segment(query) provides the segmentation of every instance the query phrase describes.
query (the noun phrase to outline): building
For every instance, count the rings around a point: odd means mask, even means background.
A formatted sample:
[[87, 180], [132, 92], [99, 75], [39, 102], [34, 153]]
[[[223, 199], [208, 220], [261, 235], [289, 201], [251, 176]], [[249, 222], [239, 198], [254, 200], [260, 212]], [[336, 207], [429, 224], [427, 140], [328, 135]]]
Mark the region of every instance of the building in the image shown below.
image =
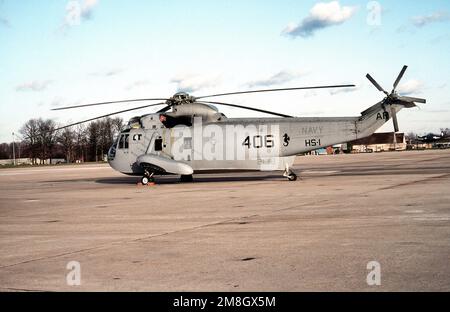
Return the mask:
[[396, 133], [395, 136], [396, 140], [394, 142], [394, 135], [393, 131], [388, 133], [375, 133], [368, 137], [352, 141], [348, 143], [348, 145], [352, 152], [359, 153], [370, 152], [397, 151], [402, 151], [407, 149], [406, 139], [404, 133]]

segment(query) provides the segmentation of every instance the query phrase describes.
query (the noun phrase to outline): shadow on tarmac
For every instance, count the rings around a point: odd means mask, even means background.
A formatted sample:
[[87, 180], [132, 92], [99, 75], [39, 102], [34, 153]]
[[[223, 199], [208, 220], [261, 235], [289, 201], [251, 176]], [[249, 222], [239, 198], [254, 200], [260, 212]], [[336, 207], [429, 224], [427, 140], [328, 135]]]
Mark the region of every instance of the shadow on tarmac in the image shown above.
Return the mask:
[[[255, 174], [251, 175], [223, 175], [219, 176], [215, 175], [194, 175], [194, 182], [180, 182], [180, 177], [175, 175], [171, 176], [157, 176], [155, 179], [157, 184], [178, 184], [202, 183], [225, 182], [233, 182], [264, 181], [282, 181], [287, 180], [283, 178], [281, 174], [273, 175], [260, 175]], [[105, 184], [137, 184], [140, 180], [140, 176], [124, 176], [126, 177], [103, 178], [94, 180], [96, 183]]]

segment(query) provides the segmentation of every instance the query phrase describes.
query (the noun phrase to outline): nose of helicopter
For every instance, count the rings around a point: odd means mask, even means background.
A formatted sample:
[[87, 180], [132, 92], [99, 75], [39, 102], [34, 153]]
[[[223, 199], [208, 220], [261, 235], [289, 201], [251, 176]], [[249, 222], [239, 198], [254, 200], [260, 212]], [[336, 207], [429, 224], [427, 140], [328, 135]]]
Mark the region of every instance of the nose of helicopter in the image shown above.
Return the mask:
[[108, 163], [112, 169], [125, 174], [133, 174], [135, 173], [133, 167], [128, 158], [122, 153], [121, 152], [117, 153], [117, 151], [116, 146], [112, 145], [108, 151], [107, 156]]
[[116, 149], [114, 145], [112, 145], [109, 149], [107, 155], [107, 159], [109, 164], [113, 169], [118, 170], [115, 167], [115, 165]]

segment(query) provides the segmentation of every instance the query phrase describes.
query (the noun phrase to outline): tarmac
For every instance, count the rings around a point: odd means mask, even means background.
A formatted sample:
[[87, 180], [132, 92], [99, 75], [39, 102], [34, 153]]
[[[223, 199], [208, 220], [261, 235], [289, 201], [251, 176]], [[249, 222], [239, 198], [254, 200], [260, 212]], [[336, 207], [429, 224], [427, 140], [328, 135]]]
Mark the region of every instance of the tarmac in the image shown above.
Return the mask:
[[[297, 157], [294, 169], [301, 179], [290, 183], [277, 172], [268, 172], [196, 175], [194, 183], [179, 183], [177, 177], [161, 177], [155, 186], [138, 186], [139, 177], [126, 176], [112, 170], [107, 164], [65, 165], [51, 167], [0, 169], [0, 291], [450, 291], [450, 150], [437, 150], [364, 154]], [[77, 261], [80, 266], [80, 285], [69, 286], [66, 278], [75, 276], [70, 261]], [[376, 272], [381, 285], [369, 285], [366, 280]]]

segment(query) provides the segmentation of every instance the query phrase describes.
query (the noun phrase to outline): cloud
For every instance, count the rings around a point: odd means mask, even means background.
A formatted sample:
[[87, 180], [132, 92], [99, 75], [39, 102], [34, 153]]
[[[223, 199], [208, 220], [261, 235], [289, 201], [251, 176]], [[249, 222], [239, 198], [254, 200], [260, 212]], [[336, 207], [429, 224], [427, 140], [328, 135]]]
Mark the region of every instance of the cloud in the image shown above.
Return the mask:
[[80, 100], [69, 102], [65, 99], [59, 96], [56, 96], [58, 97], [54, 97], [49, 103], [49, 106], [52, 107], [56, 107], [71, 106], [80, 105], [82, 102]]
[[132, 89], [141, 87], [149, 85], [151, 83], [147, 80], [139, 80], [130, 84], [125, 87], [125, 90], [132, 90]]
[[449, 113], [450, 111], [450, 109], [437, 109], [435, 110], [422, 110], [423, 112], [428, 113]]
[[252, 87], [267, 87], [275, 85], [279, 85], [290, 81], [300, 77], [304, 75], [303, 73], [298, 72], [294, 72], [283, 70], [265, 79], [257, 80], [249, 82], [246, 85], [251, 88]]
[[314, 90], [306, 90], [304, 93], [304, 98], [314, 97], [317, 96], [317, 92]]
[[170, 82], [177, 84], [177, 92], [184, 92], [191, 93], [203, 89], [216, 86], [219, 80], [219, 77], [203, 76], [188, 74], [182, 74], [172, 78]]
[[404, 25], [406, 24], [402, 25], [398, 27], [397, 26], [396, 32], [399, 33], [403, 33], [407, 32], [412, 34], [416, 33], [416, 30], [411, 27], [411, 25]]
[[53, 82], [50, 80], [43, 81], [39, 81], [33, 80], [35, 81], [31, 81], [23, 83], [19, 85], [15, 88], [17, 92], [30, 91], [39, 92], [44, 90]]
[[8, 28], [11, 27], [10, 21], [7, 18], [0, 16], [0, 26], [3, 26]]
[[404, 95], [410, 95], [416, 93], [420, 93], [422, 90], [424, 86], [423, 82], [413, 79], [408, 81], [407, 81], [404, 83], [399, 85], [398, 89], [397, 89], [399, 94]]
[[356, 87], [334, 88], [329, 90], [330, 95], [334, 95], [344, 93], [349, 93], [354, 92], [360, 90], [361, 87], [357, 86]]
[[84, 0], [84, 1], [81, 6], [81, 17], [85, 19], [91, 19], [92, 17], [93, 11], [98, 2], [97, 0]]
[[71, 26], [78, 25], [85, 20], [89, 20], [93, 18], [93, 12], [98, 3], [98, 0], [72, 0], [67, 3], [66, 8], [66, 12], [64, 20], [64, 26], [66, 27]]
[[120, 74], [125, 70], [118, 68], [115, 68], [106, 70], [103, 71], [93, 72], [89, 74], [89, 75], [97, 77], [110, 77], [115, 76]]
[[445, 41], [449, 41], [450, 39], [450, 33], [445, 33], [447, 34], [440, 35], [433, 38], [429, 41], [432, 44], [437, 44]]
[[310, 11], [309, 15], [298, 24], [292, 23], [287, 26], [281, 33], [294, 37], [298, 37], [299, 36], [305, 38], [311, 36], [318, 30], [336, 25], [339, 25], [350, 19], [356, 11], [356, 7], [348, 6], [341, 6], [338, 1], [333, 1], [326, 3], [316, 3]]
[[450, 21], [450, 17], [448, 13], [444, 12], [434, 12], [434, 13], [426, 15], [412, 17], [411, 21], [415, 27], [423, 27], [429, 24], [439, 22], [445, 22]]
[[[0, 27], [2, 26], [8, 28], [12, 27], [11, 26], [11, 24], [8, 18], [3, 15], [0, 15]], [[3, 0], [0, 0], [0, 6], [2, 6], [4, 2]]]
[[50, 106], [52, 107], [56, 107], [63, 106], [65, 101], [60, 97], [56, 97], [50, 102]]

